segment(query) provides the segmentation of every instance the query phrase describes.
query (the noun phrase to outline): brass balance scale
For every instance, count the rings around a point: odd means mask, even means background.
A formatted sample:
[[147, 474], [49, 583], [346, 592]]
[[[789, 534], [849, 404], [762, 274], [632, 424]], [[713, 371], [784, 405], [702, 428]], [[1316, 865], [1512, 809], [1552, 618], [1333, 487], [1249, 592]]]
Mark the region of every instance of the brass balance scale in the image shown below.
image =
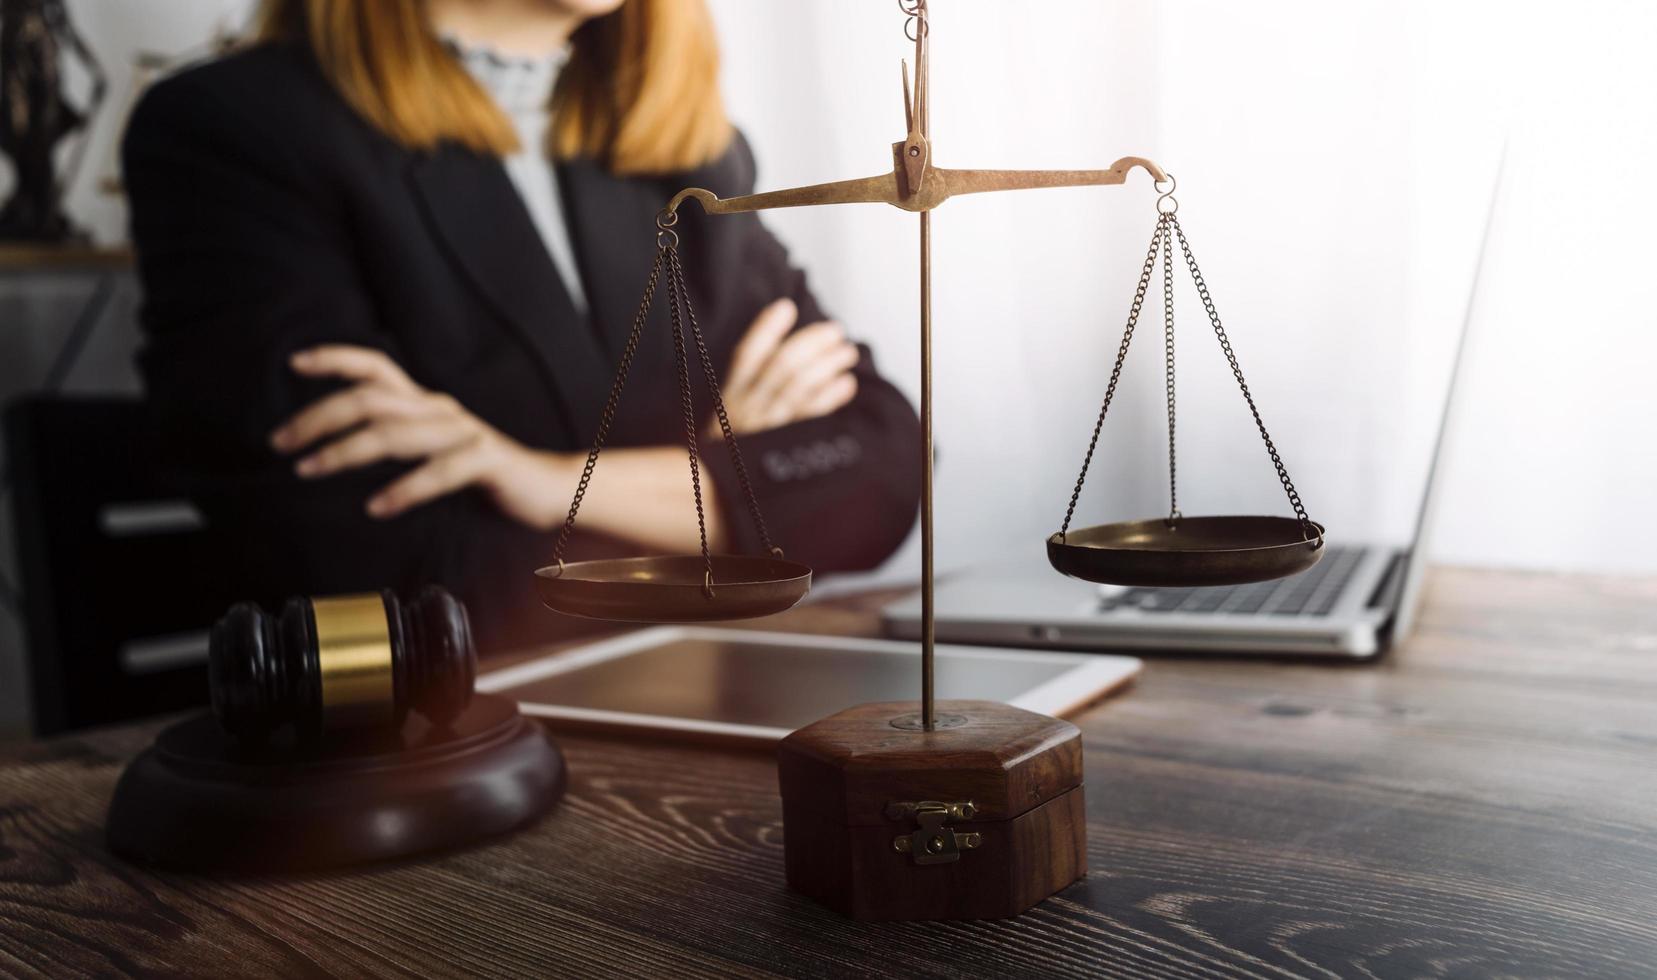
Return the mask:
[[[857, 918], [977, 918], [1016, 914], [1085, 872], [1079, 732], [1065, 722], [984, 702], [951, 702], [940, 716], [934, 694], [933, 527], [931, 328], [931, 212], [954, 196], [1024, 189], [1124, 184], [1134, 167], [1147, 171], [1158, 194], [1156, 223], [1090, 442], [1060, 528], [1045, 541], [1049, 562], [1062, 574], [1094, 582], [1146, 586], [1209, 586], [1260, 581], [1303, 572], [1322, 557], [1324, 528], [1309, 518], [1261, 417], [1179, 221], [1173, 177], [1147, 158], [1123, 157], [1107, 169], [1043, 171], [954, 169], [933, 166], [929, 129], [928, 53], [930, 34], [927, 0], [899, 0], [916, 63], [912, 88], [906, 63], [902, 78], [908, 134], [894, 145], [891, 173], [724, 199], [700, 187], [679, 191], [656, 217], [657, 254], [550, 567], [536, 571], [544, 605], [563, 614], [631, 623], [702, 622], [767, 616], [793, 607], [808, 593], [813, 572], [772, 544], [722, 401], [717, 374], [688, 297], [675, 227], [680, 206], [693, 199], [710, 215], [826, 205], [881, 203], [919, 214], [921, 414], [924, 435], [921, 515], [922, 589], [921, 703], [854, 708], [794, 733], [780, 748], [790, 885]], [[701, 554], [564, 562], [565, 550], [628, 377], [653, 300], [664, 278]], [[1293, 517], [1233, 516], [1185, 517], [1177, 507], [1173, 284], [1176, 243], [1294, 512]], [[1073, 529], [1069, 528], [1160, 255], [1163, 277], [1170, 506], [1167, 516]], [[712, 555], [707, 545], [691, 367], [693, 350], [764, 555]], [[837, 806], [867, 795], [878, 814], [848, 811], [823, 820], [818, 804], [825, 791]], [[1026, 783], [1032, 770], [1044, 773], [1041, 790], [1021, 801], [994, 802], [996, 792]], [[990, 849], [999, 838], [1003, 854], [972, 868], [962, 852]], [[984, 801], [942, 800], [956, 787], [991, 794]], [[918, 823], [921, 829], [892, 838], [881, 820]], [[1031, 851], [1029, 828], [1040, 824], [1040, 860]], [[948, 867], [949, 882], [912, 873]]]

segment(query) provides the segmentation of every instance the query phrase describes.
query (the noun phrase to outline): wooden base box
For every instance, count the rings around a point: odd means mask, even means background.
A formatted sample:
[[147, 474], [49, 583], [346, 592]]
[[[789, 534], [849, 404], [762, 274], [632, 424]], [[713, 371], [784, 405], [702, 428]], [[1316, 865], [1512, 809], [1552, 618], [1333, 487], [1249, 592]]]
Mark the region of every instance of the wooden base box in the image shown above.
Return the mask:
[[779, 746], [779, 779], [784, 808], [785, 864], [789, 887], [847, 916], [862, 920], [974, 919], [1010, 917], [1024, 911], [1085, 875], [1086, 832], [1080, 731], [1068, 722], [991, 701], [939, 701], [937, 730], [916, 731], [914, 702], [861, 704], [790, 734]]

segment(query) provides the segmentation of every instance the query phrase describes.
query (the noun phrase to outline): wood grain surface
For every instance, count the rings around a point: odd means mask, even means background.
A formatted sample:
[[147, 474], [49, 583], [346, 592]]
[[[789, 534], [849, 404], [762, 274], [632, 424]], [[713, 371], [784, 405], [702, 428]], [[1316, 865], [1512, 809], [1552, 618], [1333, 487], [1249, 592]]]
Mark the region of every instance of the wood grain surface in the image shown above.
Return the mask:
[[[1442, 570], [1434, 574], [1418, 635], [1383, 662], [1368, 666], [1171, 658], [1152, 661], [1137, 687], [1084, 715], [1089, 876], [1020, 918], [998, 922], [858, 924], [834, 916], [784, 888], [776, 775], [770, 755], [581, 736], [561, 737], [571, 770], [571, 790], [558, 811], [526, 832], [458, 853], [342, 874], [224, 880], [147, 873], [108, 855], [101, 820], [119, 769], [161, 726], [131, 726], [0, 750], [0, 974], [51, 977], [152, 973], [201, 975], [857, 976], [1344, 977], [1483, 976], [1653, 977], [1657, 964], [1657, 581]], [[874, 598], [799, 610], [765, 627], [870, 633]]]

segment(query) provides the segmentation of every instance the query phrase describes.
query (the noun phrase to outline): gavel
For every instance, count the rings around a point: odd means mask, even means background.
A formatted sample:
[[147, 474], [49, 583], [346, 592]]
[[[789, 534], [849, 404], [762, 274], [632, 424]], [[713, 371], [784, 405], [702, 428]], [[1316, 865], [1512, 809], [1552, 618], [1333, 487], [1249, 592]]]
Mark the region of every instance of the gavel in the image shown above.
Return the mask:
[[455, 719], [471, 700], [477, 660], [465, 606], [445, 589], [431, 584], [406, 603], [389, 590], [337, 597], [289, 599], [274, 616], [252, 603], [235, 604], [214, 626], [209, 640], [209, 681], [213, 711], [222, 728], [246, 742], [260, 742], [281, 725], [291, 724], [300, 741], [315, 741], [333, 729], [379, 726], [399, 729], [412, 709], [440, 728]]

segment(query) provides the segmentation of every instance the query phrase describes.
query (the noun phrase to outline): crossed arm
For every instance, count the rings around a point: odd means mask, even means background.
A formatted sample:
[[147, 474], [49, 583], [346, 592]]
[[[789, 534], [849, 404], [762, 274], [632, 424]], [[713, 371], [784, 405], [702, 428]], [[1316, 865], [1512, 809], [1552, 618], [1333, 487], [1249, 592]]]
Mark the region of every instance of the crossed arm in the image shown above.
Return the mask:
[[[384, 520], [471, 486], [483, 490], [502, 513], [531, 528], [550, 529], [562, 521], [583, 467], [585, 454], [531, 449], [495, 429], [446, 393], [421, 388], [389, 355], [372, 348], [334, 343], [294, 353], [289, 367], [302, 377], [343, 379], [349, 386], [313, 402], [279, 426], [269, 437], [274, 451], [293, 456], [296, 475], [313, 480], [391, 460], [418, 464], [374, 493], [363, 504], [369, 516]], [[799, 313], [791, 300], [770, 303], [753, 321], [735, 352], [724, 392], [728, 415], [739, 436], [833, 413], [856, 396], [857, 380], [851, 372], [860, 354], [835, 321], [821, 321], [793, 331]], [[584, 525], [652, 548], [693, 551], [698, 545], [695, 526], [681, 518], [688, 464], [682, 446], [612, 448], [596, 471], [582, 513]], [[721, 507], [708, 508], [709, 545], [722, 549], [728, 540]]]

